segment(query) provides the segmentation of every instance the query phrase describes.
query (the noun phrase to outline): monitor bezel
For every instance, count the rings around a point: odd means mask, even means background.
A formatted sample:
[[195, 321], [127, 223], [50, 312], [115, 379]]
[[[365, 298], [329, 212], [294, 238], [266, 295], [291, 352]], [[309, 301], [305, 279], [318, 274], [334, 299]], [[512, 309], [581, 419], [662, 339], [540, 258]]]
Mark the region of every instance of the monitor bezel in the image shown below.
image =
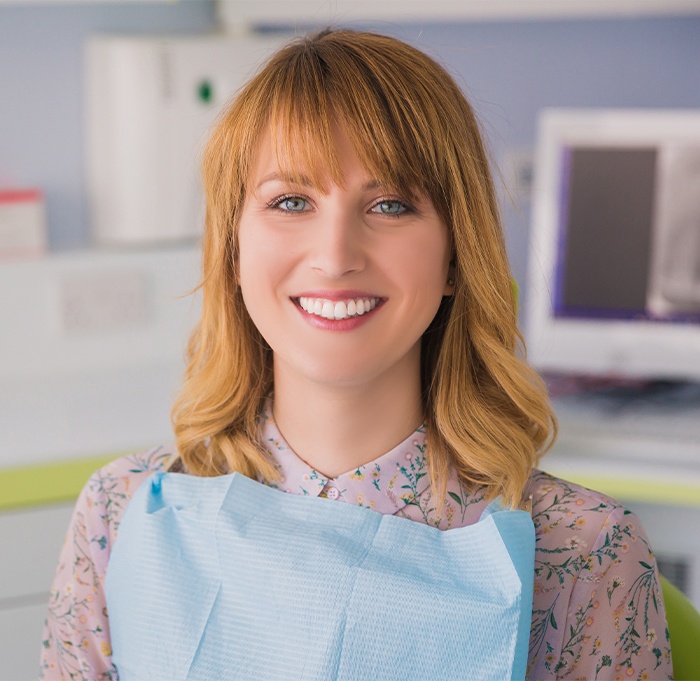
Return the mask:
[[700, 324], [649, 320], [555, 318], [553, 310], [553, 299], [560, 217], [562, 211], [560, 185], [565, 149], [575, 145], [610, 147], [658, 146], [668, 142], [700, 143], [700, 110], [654, 110], [546, 109], [540, 113], [536, 151], [525, 312], [525, 331], [529, 360], [536, 369], [544, 371], [657, 379], [700, 380]]

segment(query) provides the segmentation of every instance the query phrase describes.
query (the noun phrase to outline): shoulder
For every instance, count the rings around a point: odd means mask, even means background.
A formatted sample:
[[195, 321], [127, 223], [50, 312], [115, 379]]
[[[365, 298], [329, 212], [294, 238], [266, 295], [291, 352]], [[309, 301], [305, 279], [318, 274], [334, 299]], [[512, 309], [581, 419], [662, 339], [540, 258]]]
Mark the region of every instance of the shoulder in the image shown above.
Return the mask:
[[[556, 574], [561, 582], [567, 582], [572, 585], [578, 579], [600, 579], [612, 565], [631, 564], [643, 559], [642, 554], [648, 559], [652, 556], [648, 540], [640, 522], [634, 513], [612, 497], [536, 470], [529, 480], [527, 494], [532, 494], [532, 515], [536, 536], [536, 560], [541, 571], [540, 577]], [[630, 562], [632, 555], [636, 559]]]
[[175, 442], [169, 444], [156, 447], [147, 451], [128, 454], [113, 460], [93, 473], [90, 480], [110, 481], [114, 482], [121, 481], [125, 484], [147, 477], [152, 473], [164, 470], [177, 452]]
[[607, 495], [552, 475], [541, 470], [535, 469], [530, 476], [526, 489], [528, 494], [533, 494], [533, 505], [550, 503], [556, 498], [558, 502], [568, 504], [573, 503], [578, 506], [595, 504], [605, 508], [620, 507], [620, 502]]
[[582, 540], [594, 540], [608, 527], [613, 520], [619, 520], [633, 514], [621, 503], [610, 496], [548, 474], [537, 469], [530, 477], [526, 490], [526, 496], [532, 495], [532, 515], [539, 541], [545, 541], [549, 534], [558, 539], [568, 532], [569, 536], [575, 536]]
[[153, 473], [164, 470], [177, 452], [174, 442], [170, 444], [157, 447], [147, 451], [125, 455], [112, 461], [93, 473], [86, 483], [76, 505], [76, 513], [84, 516], [86, 525], [91, 525], [96, 531], [98, 525], [103, 532], [103, 542], [110, 546], [116, 537], [121, 519], [132, 496], [143, 482]]
[[532, 494], [533, 505], [532, 514], [536, 537], [535, 558], [535, 600], [540, 601], [560, 595], [559, 601], [567, 601], [584, 582], [591, 588], [596, 584], [601, 587], [612, 579], [618, 581], [628, 574], [653, 571], [654, 561], [649, 542], [638, 518], [620, 502], [604, 494], [536, 470], [530, 478], [528, 493]]

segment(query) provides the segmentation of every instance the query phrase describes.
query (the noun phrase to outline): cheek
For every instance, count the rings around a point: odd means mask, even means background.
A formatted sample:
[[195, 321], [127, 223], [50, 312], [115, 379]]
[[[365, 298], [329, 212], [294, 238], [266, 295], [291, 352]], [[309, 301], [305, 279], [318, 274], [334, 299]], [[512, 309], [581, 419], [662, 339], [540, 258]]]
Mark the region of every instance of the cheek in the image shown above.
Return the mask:
[[266, 251], [265, 242], [260, 236], [259, 230], [242, 220], [239, 226], [238, 235], [238, 271], [239, 283], [244, 301], [251, 316], [255, 322], [255, 313], [260, 309], [259, 304], [265, 288], [264, 284], [267, 278], [267, 267], [269, 260], [269, 255]]
[[298, 249], [296, 241], [291, 234], [284, 233], [270, 227], [257, 219], [242, 220], [238, 232], [239, 268], [240, 276], [261, 280], [265, 272], [265, 277], [272, 277], [290, 269], [298, 258], [297, 253]]
[[254, 220], [246, 219], [245, 214], [241, 219], [238, 228], [237, 237], [240, 267], [241, 272], [250, 268], [250, 264], [261, 259], [265, 254], [265, 241], [261, 236], [261, 231], [256, 225]]
[[274, 258], [274, 240], [266, 237], [263, 230], [253, 221], [242, 219], [238, 231], [239, 274], [242, 287], [252, 280], [260, 282], [268, 265]]
[[249, 315], [258, 330], [271, 346], [273, 343], [273, 337], [279, 324], [279, 315], [285, 308], [285, 282], [293, 266], [293, 259], [290, 253], [290, 248], [262, 225], [255, 221], [249, 222], [241, 220], [238, 233], [238, 280], [243, 300]]
[[396, 263], [401, 272], [403, 278], [410, 277], [419, 285], [419, 294], [423, 297], [434, 297], [438, 291], [441, 298], [447, 279], [450, 253], [449, 248], [449, 241], [446, 229], [435, 229], [424, 235], [405, 248], [401, 261]]

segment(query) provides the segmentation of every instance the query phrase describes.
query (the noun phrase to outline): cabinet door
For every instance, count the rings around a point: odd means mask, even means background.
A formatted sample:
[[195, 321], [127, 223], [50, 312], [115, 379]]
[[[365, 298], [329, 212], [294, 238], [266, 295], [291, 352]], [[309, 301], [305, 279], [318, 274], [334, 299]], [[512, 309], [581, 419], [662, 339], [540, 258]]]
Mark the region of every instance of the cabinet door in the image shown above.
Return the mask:
[[2, 662], [0, 666], [0, 681], [34, 681], [38, 678], [41, 640], [47, 605], [43, 602], [22, 607], [0, 608], [0, 658]]
[[72, 505], [59, 505], [48, 507], [5, 512], [0, 514], [0, 619], [0, 681], [21, 681], [37, 678], [43, 626], [51, 583], [56, 567], [59, 553], [72, 511]]

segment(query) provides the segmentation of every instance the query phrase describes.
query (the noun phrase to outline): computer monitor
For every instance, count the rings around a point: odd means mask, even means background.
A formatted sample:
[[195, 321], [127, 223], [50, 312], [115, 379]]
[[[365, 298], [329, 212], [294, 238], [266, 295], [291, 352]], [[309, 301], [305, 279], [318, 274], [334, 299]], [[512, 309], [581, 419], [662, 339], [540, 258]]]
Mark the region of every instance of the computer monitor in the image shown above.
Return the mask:
[[700, 111], [676, 110], [544, 110], [540, 117], [536, 157], [525, 320], [529, 359], [535, 367], [547, 371], [663, 379], [700, 380]]

